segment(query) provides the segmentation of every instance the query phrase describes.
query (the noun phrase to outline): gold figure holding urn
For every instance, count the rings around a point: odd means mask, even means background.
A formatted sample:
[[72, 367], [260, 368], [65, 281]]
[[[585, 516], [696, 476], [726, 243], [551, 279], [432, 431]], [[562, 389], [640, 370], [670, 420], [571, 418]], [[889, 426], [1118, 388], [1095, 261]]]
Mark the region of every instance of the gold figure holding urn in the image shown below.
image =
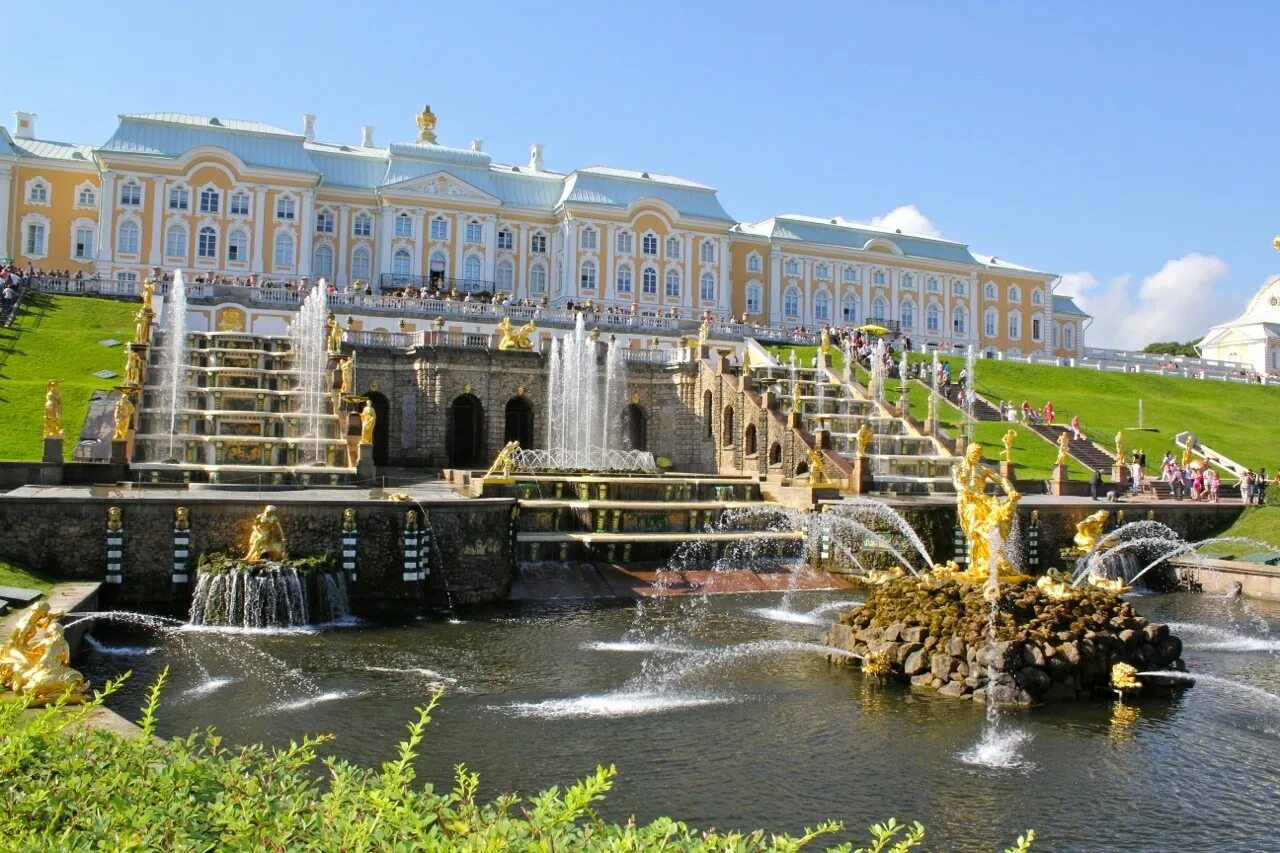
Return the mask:
[[27, 697], [31, 705], [44, 705], [64, 701], [68, 704], [79, 704], [86, 699], [87, 684], [82, 674], [70, 667], [70, 649], [58, 620], [65, 614], [50, 610], [46, 602], [38, 602], [27, 609], [17, 622], [8, 641], [0, 650], [0, 682], [14, 692]]
[[274, 505], [269, 505], [253, 520], [245, 561], [250, 562], [267, 560], [276, 561], [283, 561], [288, 559], [283, 531]]

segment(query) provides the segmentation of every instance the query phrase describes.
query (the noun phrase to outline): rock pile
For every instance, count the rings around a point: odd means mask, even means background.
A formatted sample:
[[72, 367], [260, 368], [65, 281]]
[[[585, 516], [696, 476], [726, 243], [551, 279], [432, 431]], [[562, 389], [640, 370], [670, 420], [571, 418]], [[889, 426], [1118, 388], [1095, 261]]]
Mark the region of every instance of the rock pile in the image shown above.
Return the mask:
[[[1139, 670], [1166, 669], [1184, 670], [1181, 642], [1164, 624], [1149, 622], [1116, 594], [1088, 588], [1069, 598], [1051, 598], [1031, 584], [1002, 587], [994, 643], [989, 640], [990, 604], [982, 598], [982, 588], [946, 579], [905, 577], [876, 586], [862, 607], [842, 613], [827, 635], [827, 644], [863, 656], [873, 652], [884, 653], [891, 662], [891, 677], [906, 678], [914, 685], [932, 687], [942, 695], [985, 702], [989, 690], [994, 701], [1003, 705], [1026, 705], [1084, 697], [1099, 691], [1110, 693], [1109, 680], [1112, 665], [1126, 662]], [[833, 660], [848, 661], [845, 657], [832, 655]]]

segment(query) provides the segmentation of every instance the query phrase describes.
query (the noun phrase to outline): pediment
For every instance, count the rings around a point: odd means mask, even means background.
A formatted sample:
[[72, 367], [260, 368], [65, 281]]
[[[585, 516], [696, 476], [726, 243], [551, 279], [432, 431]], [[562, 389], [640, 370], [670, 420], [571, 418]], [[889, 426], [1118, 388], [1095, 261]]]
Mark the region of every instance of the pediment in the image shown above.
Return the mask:
[[443, 197], [489, 203], [501, 203], [498, 198], [445, 171], [441, 170], [430, 174], [387, 185], [382, 188], [382, 192], [408, 196]]

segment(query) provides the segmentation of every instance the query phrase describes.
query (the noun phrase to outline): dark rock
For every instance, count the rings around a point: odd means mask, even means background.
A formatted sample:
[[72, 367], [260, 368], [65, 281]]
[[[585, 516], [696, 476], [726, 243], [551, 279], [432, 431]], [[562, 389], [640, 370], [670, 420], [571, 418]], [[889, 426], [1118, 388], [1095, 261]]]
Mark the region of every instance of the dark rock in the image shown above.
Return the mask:
[[1078, 666], [1081, 659], [1080, 647], [1075, 641], [1069, 641], [1058, 646], [1058, 657], [1063, 659], [1072, 666]]
[[905, 675], [912, 676], [916, 676], [927, 671], [930, 667], [930, 663], [927, 651], [922, 646], [922, 648], [908, 655], [903, 664], [903, 669]]
[[1158, 647], [1160, 642], [1171, 636], [1167, 625], [1163, 623], [1149, 623], [1143, 630], [1144, 634], [1150, 642]]
[[963, 657], [966, 651], [966, 647], [963, 639], [959, 637], [953, 637], [947, 642], [946, 649], [947, 653], [954, 657]]
[[851, 650], [854, 643], [854, 632], [848, 625], [837, 623], [831, 626], [826, 641], [828, 645], [843, 649]]
[[1042, 667], [1045, 665], [1045, 657], [1041, 649], [1034, 645], [1029, 644], [1022, 647], [1022, 660], [1027, 666]]
[[1157, 650], [1162, 662], [1168, 664], [1180, 658], [1182, 647], [1181, 641], [1177, 636], [1169, 635], [1157, 646]]
[[945, 654], [936, 654], [931, 657], [930, 670], [935, 678], [946, 679], [958, 667], [958, 663], [952, 656]]
[[993, 702], [1002, 706], [1023, 706], [1033, 704], [1033, 697], [1026, 691], [1014, 685], [997, 684], [988, 686], [987, 690]]
[[903, 642], [912, 643], [922, 643], [928, 635], [928, 630], [921, 626], [910, 626], [903, 629], [901, 633], [901, 638]]
[[922, 643], [900, 643], [897, 647], [895, 662], [900, 665], [904, 665], [907, 659], [913, 654], [923, 649]]
[[979, 687], [974, 690], [971, 698], [975, 701], [973, 702], [985, 704], [987, 697], [986, 687]]
[[968, 689], [964, 683], [960, 681], [950, 681], [942, 686], [939, 690], [940, 695], [952, 698], [960, 698], [964, 696]]
[[883, 638], [885, 642], [898, 642], [901, 638], [901, 633], [905, 625], [900, 622], [896, 622], [889, 625], [884, 629]]
[[1139, 635], [1134, 629], [1125, 628], [1119, 632], [1119, 640], [1127, 647], [1132, 648], [1137, 645]]
[[1032, 666], [1026, 666], [1019, 670], [1015, 678], [1018, 686], [1035, 696], [1041, 695], [1048, 690], [1052, 683], [1050, 676], [1042, 669]]

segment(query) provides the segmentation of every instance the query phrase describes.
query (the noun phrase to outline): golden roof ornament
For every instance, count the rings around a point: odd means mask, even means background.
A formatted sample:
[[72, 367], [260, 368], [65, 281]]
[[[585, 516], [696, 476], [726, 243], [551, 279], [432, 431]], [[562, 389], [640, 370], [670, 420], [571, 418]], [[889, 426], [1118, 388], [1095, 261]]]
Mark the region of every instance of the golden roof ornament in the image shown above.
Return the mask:
[[437, 144], [437, 138], [435, 132], [435, 128], [437, 120], [429, 105], [424, 105], [423, 111], [417, 115], [416, 120], [418, 128], [417, 142], [422, 143]]

